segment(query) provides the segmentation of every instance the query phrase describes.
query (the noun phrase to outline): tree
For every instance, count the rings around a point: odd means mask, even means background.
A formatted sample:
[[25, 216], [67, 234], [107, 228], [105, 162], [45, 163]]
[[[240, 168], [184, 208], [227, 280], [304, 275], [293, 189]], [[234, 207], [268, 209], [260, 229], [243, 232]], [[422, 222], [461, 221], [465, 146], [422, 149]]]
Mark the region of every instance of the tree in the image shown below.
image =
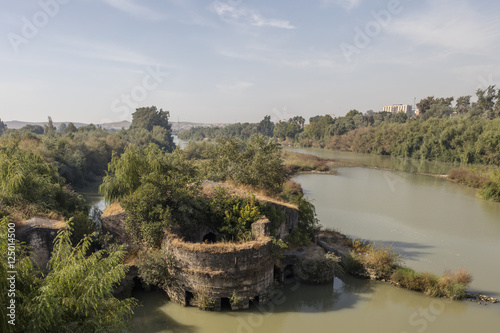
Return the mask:
[[84, 200], [64, 186], [64, 180], [53, 166], [46, 162], [41, 157], [30, 152], [17, 149], [7, 148], [0, 151], [0, 198], [9, 205], [18, 206], [29, 206], [34, 207], [40, 212], [58, 211], [66, 215], [79, 210], [85, 210]]
[[355, 109], [353, 109], [351, 110], [347, 113], [345, 117], [351, 118], [357, 115], [362, 115], [362, 113]]
[[3, 132], [7, 129], [7, 125], [0, 119], [0, 134], [1, 136]]
[[116, 154], [109, 164], [107, 173], [99, 190], [105, 195], [105, 201], [110, 202], [119, 200], [127, 213], [126, 223], [127, 231], [138, 243], [145, 242], [151, 247], [159, 247], [165, 229], [176, 229], [187, 235], [196, 224], [197, 203], [195, 198], [200, 188], [195, 168], [186, 160], [182, 152], [178, 148], [172, 153], [165, 153], [156, 144], [151, 144], [144, 149], [130, 145], [119, 158]]
[[493, 85], [483, 90], [477, 88], [476, 95], [478, 99], [476, 104], [484, 115], [489, 119], [492, 119], [494, 116], [495, 98], [497, 98], [497, 94], [496, 92], [495, 85]]
[[67, 126], [65, 123], [63, 123], [59, 126], [58, 131], [61, 133], [65, 133], [65, 130]]
[[156, 106], [147, 107], [137, 108], [136, 111], [132, 114], [133, 118], [132, 122], [130, 126], [131, 129], [138, 128], [143, 128], [149, 131], [152, 131], [154, 126], [159, 126], [163, 127], [168, 130], [170, 130], [169, 117], [169, 111], [157, 110]]
[[127, 326], [126, 317], [132, 314], [132, 309], [137, 305], [137, 301], [132, 299], [119, 300], [113, 296], [114, 287], [124, 278], [130, 266], [122, 264], [126, 253], [123, 248], [110, 253], [104, 250], [90, 252], [91, 237], [87, 236], [74, 247], [71, 242], [71, 227], [59, 231], [54, 242], [54, 248], [48, 264], [49, 270], [30, 306], [29, 315], [31, 319], [28, 326], [30, 332], [122, 332]]
[[286, 140], [287, 138], [292, 140], [296, 140], [298, 136], [302, 131], [301, 125], [299, 124], [298, 119], [294, 120], [292, 118], [287, 121], [281, 121], [276, 124], [273, 131], [274, 137], [278, 138], [279, 139]]
[[38, 125], [34, 125], [28, 124], [21, 128], [20, 131], [29, 132], [29, 133], [38, 134], [44, 134], [44, 129], [42, 126]]
[[[137, 108], [136, 112], [132, 113], [133, 119], [129, 130], [131, 134], [135, 131], [144, 130], [154, 134], [154, 142], [158, 144], [163, 148], [170, 152], [175, 148], [175, 144], [173, 142], [173, 138], [171, 134], [171, 126], [169, 123], [169, 111], [157, 110], [156, 106], [147, 107]], [[150, 137], [147, 141], [147, 142], [151, 141]]]
[[64, 130], [64, 132], [65, 134], [74, 133], [78, 131], [78, 130], [75, 125], [71, 122], [70, 122]]
[[287, 174], [283, 162], [281, 155], [281, 146], [274, 141], [258, 135], [254, 135], [246, 142], [233, 137], [227, 140], [222, 139], [217, 142], [210, 154], [210, 158], [207, 168], [208, 177], [213, 180], [218, 181], [230, 180], [238, 184], [248, 185], [274, 194], [280, 192], [283, 184], [287, 178]]
[[458, 113], [463, 114], [467, 113], [468, 112], [470, 107], [470, 103], [471, 95], [465, 95], [467, 96], [462, 96], [457, 98], [456, 107]]
[[273, 136], [274, 124], [271, 120], [271, 117], [268, 115], [266, 115], [263, 120], [261, 120], [257, 127], [257, 130], [259, 134], [269, 137], [271, 137]]
[[48, 124], [44, 125], [44, 134], [47, 135], [52, 136], [55, 134], [56, 130], [55, 125], [54, 127], [52, 119], [49, 115], [48, 120]]

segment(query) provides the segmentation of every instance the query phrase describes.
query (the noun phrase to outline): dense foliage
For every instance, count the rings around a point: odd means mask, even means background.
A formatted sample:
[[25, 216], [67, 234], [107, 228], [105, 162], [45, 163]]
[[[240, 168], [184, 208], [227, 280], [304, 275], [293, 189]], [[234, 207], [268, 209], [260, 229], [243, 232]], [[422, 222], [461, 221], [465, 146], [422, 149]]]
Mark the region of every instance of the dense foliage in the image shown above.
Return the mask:
[[30, 152], [11, 148], [0, 150], [0, 202], [7, 206], [12, 210], [17, 209], [21, 211], [24, 216], [30, 216], [35, 214], [56, 212], [61, 214], [67, 216], [79, 211], [86, 211], [84, 200], [64, 184], [64, 179], [59, 175], [54, 167], [45, 161], [41, 157]]
[[211, 147], [209, 155], [209, 161], [206, 168], [206, 174], [207, 178], [215, 181], [231, 181], [237, 184], [246, 185], [274, 194], [281, 192], [283, 184], [287, 178], [287, 173], [282, 160], [281, 151], [281, 147], [277, 142], [268, 139], [262, 136], [256, 135], [245, 141], [237, 138], [221, 139], [216, 144]]
[[251, 230], [251, 224], [261, 217], [261, 214], [255, 200], [255, 195], [246, 199], [242, 199], [235, 195], [230, 195], [223, 187], [217, 187], [214, 196], [208, 200], [208, 225], [218, 231], [218, 235], [219, 240], [230, 241], [243, 241], [252, 239]]
[[[129, 267], [122, 264], [125, 252], [121, 250], [109, 253], [102, 251], [93, 252], [88, 256], [91, 242], [89, 235], [74, 247], [71, 242], [71, 228], [60, 230], [54, 244], [54, 248], [48, 265], [49, 269], [43, 276], [33, 266], [30, 259], [25, 252], [25, 248], [16, 242], [16, 261], [15, 268], [17, 272], [16, 279], [16, 317], [15, 326], [8, 325], [13, 332], [122, 332], [126, 327], [126, 317], [130, 315], [136, 303], [133, 299], [118, 300], [113, 295], [114, 287], [121, 281]], [[0, 275], [2, 287], [6, 280], [7, 267], [7, 226], [10, 219], [6, 217], [0, 221], [0, 251], [1, 255], [0, 268]], [[7, 318], [5, 314], [6, 304], [9, 300], [6, 293], [2, 292], [0, 296], [1, 312], [2, 318]], [[2, 320], [2, 328], [7, 327], [6, 322]]]
[[184, 157], [181, 151], [177, 149], [172, 153], [167, 153], [155, 144], [151, 144], [144, 149], [129, 146], [121, 156], [114, 156], [109, 165], [108, 171], [100, 188], [107, 202], [119, 200], [127, 212], [126, 224], [128, 233], [134, 237], [137, 242], [145, 241], [148, 245], [158, 247], [165, 228], [186, 231], [193, 227], [198, 206], [196, 195], [200, 191], [195, 168]]
[[175, 148], [168, 119], [169, 115], [168, 111], [158, 110], [153, 106], [151, 107], [139, 108], [132, 114], [133, 118], [130, 129], [117, 132], [107, 131], [92, 124], [77, 128], [73, 123], [63, 124], [58, 129], [54, 126], [50, 117], [47, 125], [43, 127], [38, 125], [28, 125], [18, 130], [7, 129], [0, 119], [0, 148], [10, 148], [29, 152], [40, 157], [48, 163], [55, 166], [58, 173], [70, 184], [75, 187], [82, 187], [91, 182], [99, 181], [104, 174], [113, 153], [121, 154], [127, 145], [142, 147], [152, 142], [169, 151]]
[[228, 139], [234, 137], [243, 139], [247, 139], [255, 135], [261, 135], [272, 138], [275, 125], [271, 120], [270, 116], [265, 116], [265, 118], [258, 123], [243, 123], [230, 124], [226, 126], [204, 127], [194, 127], [189, 130], [180, 132], [178, 135], [181, 140], [191, 140], [200, 141], [206, 139], [214, 140], [217, 139]]

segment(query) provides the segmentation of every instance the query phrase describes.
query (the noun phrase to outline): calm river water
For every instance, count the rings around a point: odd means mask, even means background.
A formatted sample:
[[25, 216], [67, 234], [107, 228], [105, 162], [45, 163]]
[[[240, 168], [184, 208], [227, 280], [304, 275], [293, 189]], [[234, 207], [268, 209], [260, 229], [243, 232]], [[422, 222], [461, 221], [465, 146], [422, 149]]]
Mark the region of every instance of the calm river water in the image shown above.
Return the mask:
[[[338, 176], [326, 175], [300, 175], [295, 178], [315, 205], [322, 226], [335, 228], [349, 235], [370, 240], [380, 244], [390, 244], [405, 257], [406, 265], [420, 271], [428, 271], [441, 274], [446, 269], [467, 268], [476, 278], [470, 288], [500, 298], [500, 204], [476, 198], [474, 190], [441, 179], [408, 172], [445, 173], [452, 167], [448, 164], [407, 161], [361, 154], [338, 153], [326, 150], [302, 149], [300, 151], [326, 157], [356, 161], [367, 166], [398, 169], [403, 171], [388, 171], [363, 168], [341, 168]], [[341, 280], [336, 278], [333, 285], [311, 286], [290, 281], [277, 289], [278, 293], [271, 303], [242, 312], [205, 312], [192, 308], [185, 308], [169, 301], [165, 294], [150, 292], [137, 292], [133, 295], [143, 303], [131, 320], [131, 328], [137, 332], [191, 332], [195, 333], [254, 332], [402, 332], [441, 332], [500, 332], [500, 304], [487, 305], [431, 298], [417, 293], [403, 290], [380, 282], [364, 281], [346, 277]]]

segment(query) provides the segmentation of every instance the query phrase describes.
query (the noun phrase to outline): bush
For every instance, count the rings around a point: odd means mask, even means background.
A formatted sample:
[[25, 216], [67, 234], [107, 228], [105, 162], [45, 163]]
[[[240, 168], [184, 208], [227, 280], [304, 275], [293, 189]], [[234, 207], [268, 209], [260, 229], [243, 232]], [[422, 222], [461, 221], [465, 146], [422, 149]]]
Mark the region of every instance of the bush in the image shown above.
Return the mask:
[[401, 263], [401, 255], [393, 250], [389, 247], [377, 247], [369, 244], [368, 248], [368, 252], [364, 255], [361, 256], [361, 261], [366, 268], [373, 270], [378, 277], [385, 278], [389, 277], [397, 266]]
[[479, 192], [480, 196], [486, 199], [492, 200], [495, 201], [500, 202], [500, 170], [496, 169], [498, 170], [493, 171], [491, 178], [480, 190]]
[[147, 284], [152, 286], [156, 286], [164, 290], [172, 283], [173, 278], [171, 274], [171, 271], [175, 263], [175, 259], [172, 255], [168, 254], [161, 250], [145, 250], [140, 252], [137, 258], [137, 264], [140, 278]]
[[361, 275], [365, 273], [365, 269], [363, 264], [358, 253], [352, 251], [347, 255], [345, 257], [343, 263], [344, 266], [346, 271], [351, 274], [356, 275]]
[[215, 195], [209, 202], [208, 206], [209, 212], [209, 224], [219, 232], [219, 238], [226, 241], [243, 241], [251, 238], [251, 224], [257, 220], [261, 215], [256, 203], [254, 195], [246, 199], [242, 199], [235, 195], [231, 195], [223, 188], [218, 186], [215, 190]]
[[453, 180], [461, 184], [469, 186], [475, 188], [479, 188], [483, 186], [489, 180], [485, 177], [477, 174], [469, 170], [464, 169], [460, 168], [458, 169], [454, 169], [449, 172], [448, 177]]
[[462, 299], [467, 295], [466, 290], [467, 286], [472, 282], [472, 276], [463, 268], [459, 269], [454, 273], [447, 271], [440, 277], [434, 274], [426, 272], [422, 273], [418, 273], [409, 268], [403, 268], [399, 267], [391, 275], [390, 280], [401, 287], [410, 290], [419, 291], [429, 296], [438, 297], [445, 297], [453, 299]]

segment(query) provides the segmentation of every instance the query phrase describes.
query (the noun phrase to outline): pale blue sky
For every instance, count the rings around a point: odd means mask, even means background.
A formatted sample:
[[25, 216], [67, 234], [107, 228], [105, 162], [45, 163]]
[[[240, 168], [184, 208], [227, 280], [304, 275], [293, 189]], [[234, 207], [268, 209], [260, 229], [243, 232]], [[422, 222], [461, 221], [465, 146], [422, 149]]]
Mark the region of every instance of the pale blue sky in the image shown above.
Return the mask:
[[311, 116], [328, 113], [340, 116], [354, 108], [364, 112], [370, 109], [380, 111], [384, 105], [396, 103], [411, 104], [427, 96], [457, 96], [474, 93], [476, 89], [500, 81], [500, 26], [498, 1], [440, 0], [280, 0], [276, 1], [248, 0], [197, 1], [191, 0], [59, 0], [21, 1], [1, 0], [0, 25], [2, 36], [0, 44], [0, 119], [5, 120], [43, 121], [50, 115], [56, 121], [72, 121], [100, 123], [130, 119], [135, 106], [155, 105], [171, 112], [173, 121], [217, 122], [258, 121], [268, 114], [275, 120], [295, 115]]

